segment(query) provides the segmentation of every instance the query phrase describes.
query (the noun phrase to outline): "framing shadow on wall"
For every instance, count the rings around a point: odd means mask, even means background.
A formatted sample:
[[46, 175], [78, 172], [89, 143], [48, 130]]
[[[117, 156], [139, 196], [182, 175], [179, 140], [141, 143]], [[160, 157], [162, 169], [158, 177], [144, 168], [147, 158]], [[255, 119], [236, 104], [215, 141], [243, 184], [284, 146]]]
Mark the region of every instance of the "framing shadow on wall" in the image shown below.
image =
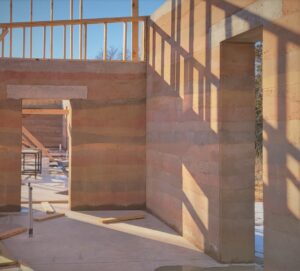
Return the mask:
[[[295, 29], [293, 19], [297, 19], [297, 8], [294, 14], [292, 1], [280, 1], [272, 2], [271, 8], [280, 10], [279, 22], [275, 22], [248, 9], [244, 9], [226, 1], [216, 1], [172, 0], [170, 12], [150, 21], [149, 40], [149, 56], [147, 94], [147, 207], [154, 213], [201, 249], [221, 262], [254, 262], [254, 163], [255, 159], [254, 140], [255, 105], [254, 78], [254, 41], [263, 40], [264, 47], [263, 62], [263, 162], [265, 229], [265, 270], [295, 270], [300, 267], [299, 256], [300, 194], [299, 171], [300, 154], [299, 149], [299, 97], [297, 93], [299, 69], [299, 56], [300, 36]], [[223, 22], [217, 25], [216, 10], [224, 14]]]

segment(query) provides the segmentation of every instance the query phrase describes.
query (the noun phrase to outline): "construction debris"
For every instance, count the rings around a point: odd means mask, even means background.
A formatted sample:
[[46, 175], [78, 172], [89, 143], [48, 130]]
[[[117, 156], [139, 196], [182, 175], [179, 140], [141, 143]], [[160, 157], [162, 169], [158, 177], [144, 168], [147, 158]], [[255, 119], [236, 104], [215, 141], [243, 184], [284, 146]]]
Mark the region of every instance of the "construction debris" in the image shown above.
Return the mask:
[[0, 240], [6, 239], [19, 234], [23, 233], [27, 231], [27, 228], [21, 227], [17, 227], [19, 228], [16, 228], [8, 230], [5, 231], [0, 233]]
[[49, 202], [41, 202], [41, 204], [44, 210], [47, 214], [54, 214], [55, 212], [54, 208], [52, 206]]
[[39, 222], [45, 221], [48, 220], [57, 218], [62, 217], [66, 214], [63, 213], [53, 213], [55, 214], [43, 215], [36, 217], [34, 217], [34, 221]]
[[100, 221], [105, 224], [116, 223], [131, 220], [141, 219], [145, 218], [145, 215], [140, 213], [138, 214], [133, 214], [121, 216], [114, 217], [108, 218], [100, 218]]

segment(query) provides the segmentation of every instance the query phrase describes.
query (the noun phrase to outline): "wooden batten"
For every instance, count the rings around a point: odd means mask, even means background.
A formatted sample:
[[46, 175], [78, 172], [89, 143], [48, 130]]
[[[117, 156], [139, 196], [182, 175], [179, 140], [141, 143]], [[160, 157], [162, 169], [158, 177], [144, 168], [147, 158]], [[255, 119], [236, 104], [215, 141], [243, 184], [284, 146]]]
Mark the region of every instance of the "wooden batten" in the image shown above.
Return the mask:
[[[53, 25], [51, 25], [50, 28], [50, 59], [54, 58], [53, 57]], [[53, 11], [53, 4], [54, 6], [53, 0], [50, 0], [50, 19], [52, 23], [53, 21], [54, 16]]]
[[103, 43], [104, 41], [103, 48], [103, 60], [105, 60], [106, 62], [107, 58], [107, 23], [104, 23], [104, 30], [103, 34], [104, 32]]
[[[137, 22], [133, 22], [132, 25], [132, 60], [134, 61], [138, 61], [138, 35], [139, 23]], [[139, 1], [137, 0], [132, 0], [132, 16], [133, 18], [137, 18], [138, 16], [138, 5]]]
[[41, 222], [57, 218], [65, 216], [65, 214], [63, 213], [56, 213], [52, 214], [48, 214], [39, 216], [32, 218], [35, 220], [33, 221], [40, 222]]
[[43, 59], [47, 58], [46, 57], [46, 26], [44, 26], [43, 29]]
[[127, 33], [128, 27], [127, 22], [124, 22], [123, 25], [123, 61], [126, 61], [127, 57]]
[[[70, 25], [70, 59], [73, 59], [73, 25]], [[70, 0], [70, 20], [73, 20], [74, 14], [73, 10], [74, 6], [74, 4], [73, 0]]]
[[[32, 27], [30, 27], [30, 58], [32, 58], [32, 36], [33, 34]], [[33, 0], [30, 0], [30, 22], [34, 21], [33, 20]]]
[[66, 115], [70, 112], [66, 109], [22, 109], [22, 114], [27, 115]]
[[3, 27], [2, 32], [0, 35], [0, 42], [2, 42], [7, 34], [8, 34], [9, 30], [6, 28], [4, 28]]
[[25, 232], [27, 231], [27, 229], [23, 227], [19, 227], [17, 228], [12, 229], [2, 232], [0, 232], [0, 240], [3, 240], [14, 236]]
[[100, 222], [102, 222], [104, 224], [108, 224], [121, 222], [126, 221], [132, 220], [143, 219], [145, 218], [145, 215], [141, 213], [136, 213], [138, 214], [132, 214], [120, 216], [113, 217], [107, 218], [100, 218]]
[[[14, 1], [10, 0], [10, 23], [14, 22], [13, 21], [13, 16], [12, 18], [13, 14], [13, 2]], [[10, 28], [10, 49], [9, 54], [11, 58], [12, 56], [12, 41], [13, 43], [12, 34], [12, 28]]]
[[86, 19], [66, 20], [44, 21], [23, 22], [5, 23], [0, 23], [0, 28], [8, 28], [12, 27], [13, 28], [29, 27], [33, 27], [54, 26], [72, 25], [91, 24], [110, 23], [135, 22], [143, 21], [147, 20], [148, 16], [141, 16], [137, 17], [114, 17], [106, 18]]
[[26, 48], [26, 29], [27, 28], [23, 27], [23, 49], [22, 54], [23, 58], [25, 58]]
[[65, 60], [66, 58], [66, 25], [64, 25], [63, 36], [63, 56]]

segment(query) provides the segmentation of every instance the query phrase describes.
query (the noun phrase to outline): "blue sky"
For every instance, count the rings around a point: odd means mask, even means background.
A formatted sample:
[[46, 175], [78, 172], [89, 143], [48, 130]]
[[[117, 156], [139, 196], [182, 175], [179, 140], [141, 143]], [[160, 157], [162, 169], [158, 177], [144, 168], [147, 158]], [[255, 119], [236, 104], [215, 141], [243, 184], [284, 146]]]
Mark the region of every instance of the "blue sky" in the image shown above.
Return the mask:
[[[83, 0], [83, 18], [119, 17], [131, 16], [131, 0]], [[103, 38], [103, 25], [90, 25], [88, 29], [87, 59], [92, 59], [102, 50]], [[46, 21], [50, 19], [50, 0], [33, 0], [33, 21]], [[13, 0], [13, 22], [25, 21], [29, 21], [29, 0]], [[113, 46], [121, 49], [123, 33], [123, 24], [108, 24], [108, 47]], [[69, 6], [70, 0], [54, 0], [54, 20], [69, 19]], [[139, 11], [139, 16], [149, 15], [155, 11], [165, 0], [140, 0]], [[62, 58], [63, 55], [62, 48], [63, 27], [54, 27], [54, 58]], [[42, 57], [42, 28], [35, 28], [33, 31], [33, 58]], [[19, 57], [22, 53], [22, 29], [15, 29], [13, 32], [13, 56]], [[9, 0], [0, 0], [0, 23], [9, 22]], [[78, 27], [74, 26], [74, 57], [78, 57], [78, 46], [79, 42], [78, 31]], [[74, 0], [74, 19], [77, 19], [79, 15], [79, 0]], [[29, 57], [29, 29], [26, 29], [26, 53]], [[9, 55], [9, 35], [7, 35], [5, 42], [5, 56]], [[131, 45], [131, 26], [128, 24], [128, 49]], [[47, 40], [48, 42], [45, 53], [49, 55], [49, 35], [50, 29], [47, 29]], [[67, 29], [67, 56], [69, 45], [69, 29]]]

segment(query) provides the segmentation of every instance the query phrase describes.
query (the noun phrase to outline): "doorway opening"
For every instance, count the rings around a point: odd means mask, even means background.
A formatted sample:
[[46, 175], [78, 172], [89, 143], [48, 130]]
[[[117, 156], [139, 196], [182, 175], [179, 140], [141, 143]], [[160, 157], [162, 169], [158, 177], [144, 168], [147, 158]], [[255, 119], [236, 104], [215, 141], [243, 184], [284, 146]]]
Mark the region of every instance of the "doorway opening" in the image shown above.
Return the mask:
[[255, 259], [258, 264], [263, 264], [264, 252], [264, 222], [263, 199], [263, 173], [262, 169], [263, 153], [263, 135], [262, 137], [263, 129], [263, 108], [262, 81], [262, 51], [263, 45], [261, 41], [257, 41], [255, 44], [255, 149], [256, 153], [255, 162]]
[[[263, 206], [263, 184], [262, 163], [263, 159], [262, 142], [263, 117], [262, 90], [262, 28], [259, 27], [248, 31], [221, 43], [220, 89], [221, 151], [222, 156], [221, 181], [221, 214], [225, 221], [221, 224], [222, 252], [221, 258], [223, 262], [256, 263], [262, 265], [264, 253], [263, 248], [264, 239], [263, 232], [264, 219]], [[237, 232], [241, 238], [236, 238]]]
[[69, 194], [70, 176], [69, 172], [70, 158], [70, 145], [71, 109], [70, 100], [40, 99], [22, 99], [22, 130], [21, 181], [21, 202], [22, 210], [26, 212], [28, 208], [29, 194], [29, 182], [33, 189], [32, 192], [32, 198], [35, 210], [44, 211], [50, 205], [54, 212], [58, 212], [68, 208], [69, 202]]

